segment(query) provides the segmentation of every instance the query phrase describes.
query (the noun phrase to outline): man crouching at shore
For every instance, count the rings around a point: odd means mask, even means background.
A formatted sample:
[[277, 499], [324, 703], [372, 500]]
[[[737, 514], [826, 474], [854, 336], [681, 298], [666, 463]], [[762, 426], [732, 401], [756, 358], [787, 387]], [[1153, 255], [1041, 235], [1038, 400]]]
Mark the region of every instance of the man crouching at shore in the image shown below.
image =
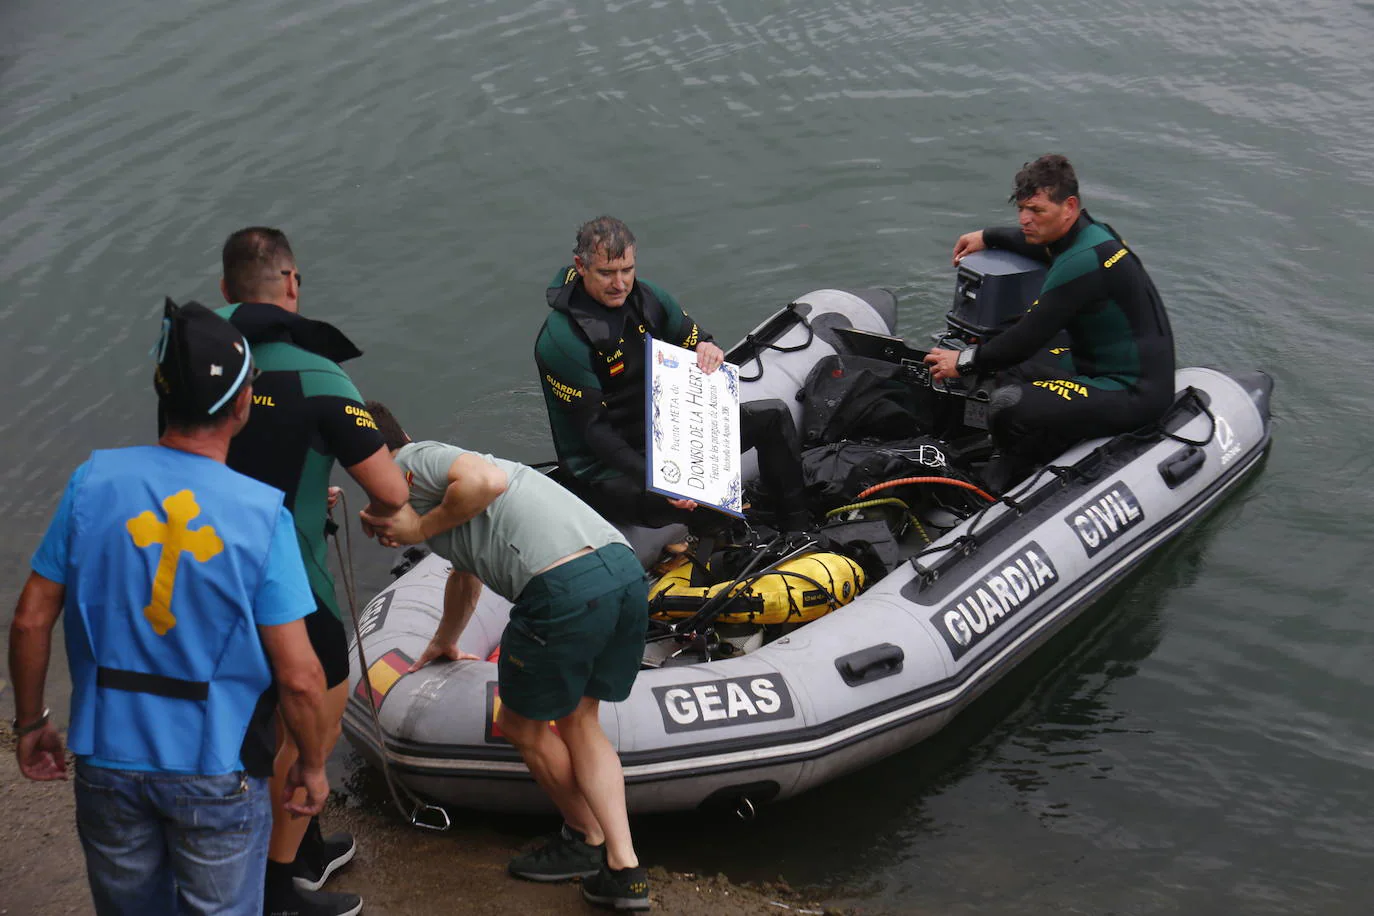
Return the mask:
[[649, 909], [647, 877], [634, 852], [628, 821], [620, 759], [599, 724], [599, 704], [627, 699], [641, 663], [647, 624], [647, 591], [642, 567], [620, 533], [585, 504], [544, 475], [524, 465], [436, 442], [412, 442], [386, 406], [374, 401], [366, 405], [409, 483], [412, 511], [385, 518], [362, 513], [363, 520], [385, 547], [425, 543], [454, 565], [445, 589], [442, 622], [412, 672], [438, 659], [475, 659], [458, 649], [459, 638], [470, 619], [484, 584], [513, 603], [499, 658], [500, 729], [520, 753], [532, 775], [562, 813], [565, 824], [548, 843], [509, 862], [511, 875], [535, 881], [558, 881], [581, 877], [585, 900], [624, 911]]

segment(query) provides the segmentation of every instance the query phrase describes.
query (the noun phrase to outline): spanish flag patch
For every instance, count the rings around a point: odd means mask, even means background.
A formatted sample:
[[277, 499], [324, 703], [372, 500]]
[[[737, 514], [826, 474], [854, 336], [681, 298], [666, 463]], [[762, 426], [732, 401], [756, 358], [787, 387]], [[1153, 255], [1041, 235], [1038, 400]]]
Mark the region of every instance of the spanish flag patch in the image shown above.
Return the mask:
[[354, 692], [359, 700], [366, 702], [369, 695], [369, 681], [371, 689], [370, 693], [374, 708], [380, 708], [385, 696], [394, 685], [407, 671], [414, 660], [399, 650], [391, 650], [375, 661], [368, 667], [368, 677], [360, 680]]
[[609, 375], [613, 377], [623, 373], [625, 369], [625, 365], [623, 361], [620, 361], [610, 366], [609, 371]]

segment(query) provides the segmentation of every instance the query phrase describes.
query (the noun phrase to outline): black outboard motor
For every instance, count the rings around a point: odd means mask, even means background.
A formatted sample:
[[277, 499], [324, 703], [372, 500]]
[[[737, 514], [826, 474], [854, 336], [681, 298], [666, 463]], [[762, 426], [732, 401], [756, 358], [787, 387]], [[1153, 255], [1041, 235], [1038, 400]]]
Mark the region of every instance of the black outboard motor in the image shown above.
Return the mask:
[[958, 265], [953, 306], [946, 316], [950, 336], [969, 344], [978, 343], [1009, 325], [1025, 312], [1038, 295], [1047, 270], [1046, 265], [1010, 251], [988, 249], [965, 256]]
[[[1038, 296], [1047, 270], [1046, 265], [1010, 251], [989, 249], [965, 256], [958, 265], [953, 306], [946, 315], [947, 330], [935, 338], [935, 347], [959, 350], [984, 342], [1009, 326], [1025, 313]], [[938, 415], [943, 419], [936, 432], [952, 438], [966, 432], [987, 430], [988, 409], [993, 383], [992, 376], [977, 377], [952, 379], [932, 387], [935, 391], [949, 396]]]

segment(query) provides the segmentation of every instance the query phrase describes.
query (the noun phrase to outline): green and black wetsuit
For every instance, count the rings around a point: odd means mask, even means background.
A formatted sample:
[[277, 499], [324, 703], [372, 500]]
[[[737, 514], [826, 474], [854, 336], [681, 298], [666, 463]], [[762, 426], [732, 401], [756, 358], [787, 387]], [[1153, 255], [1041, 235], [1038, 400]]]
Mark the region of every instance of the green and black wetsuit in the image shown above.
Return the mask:
[[[569, 487], [612, 523], [656, 526], [695, 519], [692, 513], [673, 508], [664, 497], [647, 491], [645, 445], [646, 335], [690, 349], [711, 339], [664, 289], [637, 279], [624, 306], [609, 309], [588, 295], [574, 267], [559, 271], [545, 295], [551, 311], [536, 340], [535, 356], [558, 459], [570, 477]], [[786, 506], [800, 494], [802, 484], [797, 435], [788, 407], [779, 401], [761, 401], [741, 405], [741, 448], [758, 447], [761, 476], [780, 492], [777, 502]]]
[[[1049, 450], [1056, 451], [1074, 440], [1129, 431], [1160, 417], [1173, 400], [1175, 363], [1172, 331], [1162, 300], [1139, 259], [1110, 227], [1093, 219], [1084, 211], [1066, 236], [1049, 246], [1028, 246], [1019, 228], [990, 228], [983, 231], [987, 247], [1008, 249], [1050, 264], [1038, 298], [1024, 315], [1003, 332], [979, 346], [974, 356], [974, 369], [985, 372], [1006, 370], [1001, 379], [1007, 386], [994, 395], [990, 420], [994, 438], [1005, 444], [1038, 433]], [[1061, 329], [1069, 335], [1072, 371], [1033, 359]]]
[[305, 620], [330, 687], [348, 677], [347, 641], [328, 564], [325, 531], [329, 478], [336, 460], [346, 467], [368, 458], [385, 444], [360, 395], [338, 363], [362, 354], [343, 333], [325, 322], [309, 319], [270, 304], [246, 303], [218, 310], [247, 338], [260, 376], [254, 384], [252, 409], [247, 427], [232, 440], [228, 456], [228, 467], [282, 490], [294, 518], [300, 547], [318, 610]]

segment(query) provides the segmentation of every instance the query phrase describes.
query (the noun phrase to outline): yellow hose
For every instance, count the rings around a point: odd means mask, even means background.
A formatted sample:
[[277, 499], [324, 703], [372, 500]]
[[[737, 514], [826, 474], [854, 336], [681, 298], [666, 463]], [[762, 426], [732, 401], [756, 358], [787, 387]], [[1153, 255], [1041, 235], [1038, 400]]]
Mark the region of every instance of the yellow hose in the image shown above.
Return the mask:
[[915, 527], [922, 539], [928, 544], [932, 542], [922, 525], [903, 500], [893, 497], [866, 500], [829, 510], [824, 518], [829, 519], [845, 512], [879, 506], [894, 505], [900, 508], [905, 516]]

